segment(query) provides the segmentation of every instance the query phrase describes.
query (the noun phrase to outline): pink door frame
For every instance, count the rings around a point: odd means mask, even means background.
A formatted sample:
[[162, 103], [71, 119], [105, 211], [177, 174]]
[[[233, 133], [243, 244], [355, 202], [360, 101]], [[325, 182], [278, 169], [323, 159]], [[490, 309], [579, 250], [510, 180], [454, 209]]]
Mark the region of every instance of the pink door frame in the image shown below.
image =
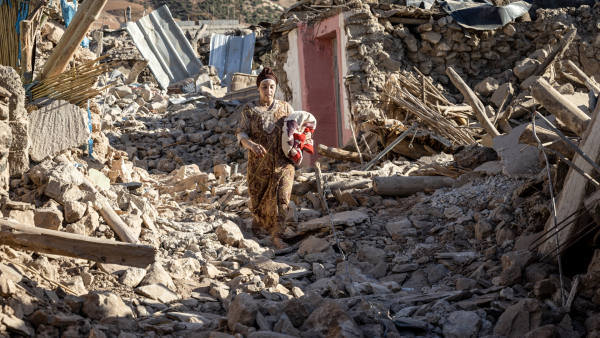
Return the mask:
[[[346, 90], [344, 81], [345, 69], [343, 60], [344, 56], [345, 36], [340, 25], [340, 17], [337, 15], [322, 21], [310, 28], [303, 22], [298, 23], [298, 63], [299, 63], [302, 110], [309, 112], [314, 115], [317, 121], [317, 128], [314, 135], [315, 155], [305, 154], [302, 166], [312, 166], [321, 156], [315, 152], [319, 144], [336, 147], [342, 147], [351, 138], [351, 130], [345, 127], [348, 123], [346, 115], [346, 103], [344, 99]], [[338, 77], [342, 118], [342, 139], [344, 144], [338, 144], [338, 126], [334, 83], [333, 48], [337, 48]], [[336, 47], [331, 43], [334, 38], [337, 42]]]

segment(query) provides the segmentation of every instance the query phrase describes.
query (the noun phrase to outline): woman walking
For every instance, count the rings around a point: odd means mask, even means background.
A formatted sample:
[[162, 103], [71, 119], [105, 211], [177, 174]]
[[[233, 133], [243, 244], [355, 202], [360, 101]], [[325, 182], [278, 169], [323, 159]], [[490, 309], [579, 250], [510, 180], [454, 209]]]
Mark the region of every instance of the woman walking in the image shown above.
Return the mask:
[[240, 145], [250, 150], [248, 157], [247, 177], [248, 181], [248, 190], [250, 197], [250, 209], [253, 215], [252, 230], [255, 235], [259, 234], [262, 229], [266, 230], [273, 238], [274, 245], [280, 249], [289, 247], [282, 239], [292, 190], [294, 175], [294, 162], [285, 155], [282, 146], [282, 133], [285, 119], [294, 112], [288, 103], [273, 99], [278, 82], [277, 76], [268, 66], [258, 75], [257, 84], [259, 91], [259, 100], [245, 105], [236, 133]]

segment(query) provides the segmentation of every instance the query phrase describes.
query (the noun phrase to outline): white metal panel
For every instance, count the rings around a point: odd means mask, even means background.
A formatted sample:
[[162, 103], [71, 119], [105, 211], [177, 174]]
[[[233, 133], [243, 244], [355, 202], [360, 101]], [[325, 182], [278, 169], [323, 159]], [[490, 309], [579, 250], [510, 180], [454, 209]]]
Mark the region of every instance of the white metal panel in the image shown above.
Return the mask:
[[216, 67], [218, 76], [222, 79], [224, 86], [228, 85], [233, 73], [241, 73], [250, 74], [251, 72], [254, 49], [256, 38], [255, 33], [244, 36], [238, 36], [212, 35], [210, 47], [210, 57], [209, 64]]
[[197, 57], [196, 53], [180, 28], [173, 19], [168, 7], [165, 5], [134, 23], [127, 23], [127, 31], [128, 31], [143, 57], [149, 60], [148, 66], [154, 75], [162, 89], [165, 89], [171, 84], [197, 74], [203, 65]]

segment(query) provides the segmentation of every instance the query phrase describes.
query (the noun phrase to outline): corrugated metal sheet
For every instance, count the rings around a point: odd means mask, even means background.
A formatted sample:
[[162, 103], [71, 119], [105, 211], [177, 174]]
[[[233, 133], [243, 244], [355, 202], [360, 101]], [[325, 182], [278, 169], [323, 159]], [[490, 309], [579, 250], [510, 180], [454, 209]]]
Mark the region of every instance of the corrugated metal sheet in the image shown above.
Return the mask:
[[254, 49], [256, 38], [255, 33], [244, 36], [236, 36], [212, 35], [210, 46], [210, 58], [209, 64], [216, 67], [219, 76], [225, 85], [229, 84], [231, 77], [234, 73], [241, 73], [250, 74], [251, 72]]
[[197, 74], [203, 65], [197, 57], [195, 52], [179, 26], [174, 21], [168, 7], [165, 5], [134, 23], [127, 23], [127, 30], [143, 57], [149, 60], [149, 67], [162, 89], [166, 89], [171, 84]]

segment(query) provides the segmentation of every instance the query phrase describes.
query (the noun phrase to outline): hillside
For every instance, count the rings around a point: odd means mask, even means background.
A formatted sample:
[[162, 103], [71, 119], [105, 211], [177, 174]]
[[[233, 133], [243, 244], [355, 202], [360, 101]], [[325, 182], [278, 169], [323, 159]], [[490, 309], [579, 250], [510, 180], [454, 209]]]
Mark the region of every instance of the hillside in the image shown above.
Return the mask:
[[187, 20], [209, 20], [213, 19], [217, 20], [236, 19], [243, 23], [256, 24], [261, 21], [271, 22], [278, 19], [284, 8], [295, 2], [292, 0], [285, 0], [285, 4], [280, 0], [276, 1], [262, 0], [132, 0], [133, 3], [151, 8], [158, 8], [165, 4], [168, 6], [174, 18], [184, 21]]

